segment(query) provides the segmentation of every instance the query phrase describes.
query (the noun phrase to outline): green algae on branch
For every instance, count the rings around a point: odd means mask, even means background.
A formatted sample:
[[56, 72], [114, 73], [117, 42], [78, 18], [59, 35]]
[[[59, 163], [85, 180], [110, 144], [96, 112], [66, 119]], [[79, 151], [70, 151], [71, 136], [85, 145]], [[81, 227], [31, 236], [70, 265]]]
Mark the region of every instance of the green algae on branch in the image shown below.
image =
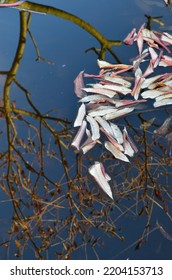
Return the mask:
[[28, 2], [24, 2], [18, 7], [15, 8], [19, 9], [24, 10], [32, 12], [47, 14], [56, 16], [72, 22], [80, 27], [89, 33], [98, 40], [101, 45], [101, 50], [100, 55], [102, 59], [107, 49], [116, 59], [117, 60], [119, 60], [115, 55], [111, 49], [111, 47], [115, 46], [119, 46], [122, 45], [122, 41], [118, 40], [109, 40], [104, 37], [100, 32], [91, 25], [79, 17], [67, 12], [60, 9], [45, 5], [41, 4], [38, 4], [27, 1]]

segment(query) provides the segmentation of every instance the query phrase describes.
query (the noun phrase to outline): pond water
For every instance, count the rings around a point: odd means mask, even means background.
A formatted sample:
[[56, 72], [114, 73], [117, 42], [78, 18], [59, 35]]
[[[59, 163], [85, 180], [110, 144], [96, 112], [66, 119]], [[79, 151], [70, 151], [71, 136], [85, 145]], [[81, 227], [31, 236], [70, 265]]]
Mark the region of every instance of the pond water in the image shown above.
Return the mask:
[[[20, 6], [13, 8], [0, 8], [0, 36], [1, 40], [0, 57], [0, 100], [1, 104], [0, 135], [0, 259], [144, 259], [172, 259], [172, 190], [170, 182], [172, 178], [171, 144], [164, 136], [153, 133], [172, 113], [171, 107], [161, 107], [154, 111], [150, 103], [133, 114], [117, 120], [117, 125], [125, 126], [139, 148], [138, 152], [131, 160], [130, 164], [111, 158], [100, 146], [84, 156], [76, 154], [71, 146], [72, 140], [76, 133], [73, 125], [79, 106], [77, 97], [74, 92], [74, 80], [81, 70], [91, 74], [98, 74], [97, 58], [101, 58], [112, 63], [120, 62], [128, 65], [131, 58], [137, 55], [136, 47], [123, 45], [112, 47], [111, 51], [105, 50], [104, 56], [100, 56], [100, 43], [94, 35], [96, 30], [104, 38], [111, 40], [123, 40], [134, 27], [138, 30], [143, 23], [160, 32], [172, 32], [171, 7], [166, 7], [163, 0], [150, 1], [125, 0], [121, 1], [107, 0], [62, 0], [45, 0], [41, 1], [25, 2]], [[88, 172], [88, 167], [96, 160], [103, 161], [110, 175], [114, 196], [113, 202], [103, 193]], [[86, 22], [82, 29], [78, 17]], [[92, 26], [88, 31], [87, 22]], [[171, 126], [167, 131], [171, 133]], [[170, 66], [167, 71], [171, 72]]]

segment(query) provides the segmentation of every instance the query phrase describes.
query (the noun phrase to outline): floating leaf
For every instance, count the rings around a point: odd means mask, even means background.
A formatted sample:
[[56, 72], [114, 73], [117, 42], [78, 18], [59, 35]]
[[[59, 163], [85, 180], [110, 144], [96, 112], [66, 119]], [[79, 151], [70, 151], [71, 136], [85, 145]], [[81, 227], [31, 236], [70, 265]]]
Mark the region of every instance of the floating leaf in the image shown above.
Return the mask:
[[111, 143], [112, 142], [107, 141], [105, 143], [105, 148], [116, 158], [126, 162], [129, 162], [129, 159], [120, 151]]
[[114, 75], [109, 76], [105, 75], [107, 76], [104, 76], [103, 80], [113, 83], [121, 85], [125, 87], [129, 87], [131, 86], [131, 82], [128, 81], [122, 77], [118, 76], [119, 75], [113, 76]]
[[131, 65], [121, 64], [112, 64], [108, 62], [101, 60], [98, 59], [97, 61], [99, 68], [104, 69], [108, 68], [111, 69], [125, 69], [125, 70], [129, 68], [129, 67], [133, 67]]
[[142, 54], [143, 46], [144, 41], [142, 31], [144, 28], [145, 24], [143, 24], [139, 30], [137, 36], [137, 44], [140, 56]]
[[120, 151], [123, 151], [124, 149], [122, 145], [111, 135], [106, 132], [103, 128], [100, 128], [101, 131], [106, 135], [108, 139], [112, 144], [114, 147]]
[[84, 142], [80, 148], [82, 150], [83, 154], [85, 154], [91, 149], [98, 143], [102, 144], [101, 143], [101, 142], [97, 140], [93, 140], [92, 137], [92, 136], [89, 130], [87, 128], [86, 130], [87, 138], [85, 142]]
[[95, 119], [90, 116], [87, 116], [86, 118], [89, 123], [90, 123], [92, 135], [92, 140], [95, 140], [100, 138], [99, 126]]
[[100, 85], [99, 84], [99, 88], [82, 88], [82, 90], [88, 93], [95, 93], [107, 96], [108, 97], [113, 98], [117, 93], [116, 91], [111, 88], [112, 89], [108, 88], [110, 89], [106, 88], [108, 87], [104, 88]]
[[131, 93], [132, 97], [133, 95], [135, 100], [137, 100], [138, 99], [141, 88], [142, 85], [145, 79], [142, 74], [142, 72], [140, 68], [137, 68], [136, 72], [135, 70], [135, 83], [133, 89]]
[[110, 121], [110, 124], [113, 134], [114, 137], [120, 145], [121, 144], [123, 143], [123, 136], [121, 131], [117, 125], [111, 122]]
[[147, 88], [156, 81], [160, 79], [163, 75], [157, 75], [155, 76], [150, 78], [144, 79], [146, 80], [142, 83], [141, 87], [142, 89]]
[[107, 120], [111, 120], [117, 118], [121, 116], [123, 116], [133, 111], [134, 109], [134, 107], [128, 107], [126, 108], [116, 110], [114, 113], [112, 113], [107, 114], [103, 117]]
[[127, 156], [133, 157], [134, 153], [136, 150], [136, 149], [134, 150], [132, 146], [133, 146], [133, 142], [131, 145], [131, 140], [129, 141], [128, 133], [127, 132], [126, 128], [124, 128], [123, 133], [124, 145], [123, 143], [124, 149], [124, 154], [129, 155]]
[[169, 94], [168, 92], [163, 94], [156, 97], [156, 102], [161, 101], [163, 100], [172, 98], [172, 89]]
[[136, 29], [137, 28], [133, 28], [132, 30], [123, 41], [124, 43], [128, 45], [132, 45], [136, 39], [137, 38]]
[[87, 124], [86, 121], [83, 121], [83, 122], [78, 131], [71, 145], [77, 149], [78, 150], [80, 150], [80, 144], [84, 135], [86, 128]]
[[112, 191], [111, 190], [110, 186], [108, 182], [110, 179], [110, 177], [105, 173], [104, 168], [102, 164], [103, 163], [95, 162], [96, 163], [89, 168], [89, 172], [93, 177], [105, 193], [112, 199], [113, 199]]
[[172, 66], [172, 58], [168, 56], [164, 55], [163, 55], [159, 63], [159, 66], [167, 67], [168, 66]]
[[172, 98], [168, 99], [164, 99], [159, 101], [154, 102], [153, 105], [155, 108], [162, 106], [171, 105], [172, 103]]
[[142, 99], [138, 100], [130, 100], [125, 99], [121, 100], [117, 100], [115, 105], [116, 105], [117, 108], [122, 107], [128, 107], [139, 104], [139, 103], [143, 103], [147, 101], [148, 100], [140, 100]]
[[97, 117], [95, 118], [96, 120], [100, 125], [109, 135], [113, 135], [113, 131], [111, 125], [105, 120], [101, 117]]
[[165, 43], [169, 43], [167, 44], [172, 45], [172, 35], [168, 34], [170, 33], [164, 32], [163, 33], [161, 36], [161, 40]]
[[81, 126], [81, 125], [86, 114], [86, 109], [84, 104], [82, 104], [79, 109], [78, 112], [76, 119], [74, 123], [74, 127]]
[[158, 89], [158, 88], [154, 90], [148, 90], [143, 92], [141, 95], [143, 98], [148, 99], [146, 98], [154, 99], [159, 96], [163, 94], [163, 93], [162, 89]]
[[92, 94], [94, 95], [89, 95], [79, 100], [79, 102], [82, 102], [87, 103], [85, 102], [94, 103], [99, 103], [108, 102], [114, 104], [116, 104], [116, 101], [103, 95], [95, 94], [96, 95]]
[[74, 91], [76, 95], [80, 98], [84, 98], [82, 97], [86, 96], [86, 93], [81, 89], [84, 88], [83, 73], [83, 71], [81, 71], [75, 79], [74, 82]]
[[114, 113], [118, 110], [113, 106], [99, 106], [99, 107], [88, 112], [88, 115], [93, 117], [102, 116], [113, 113]]

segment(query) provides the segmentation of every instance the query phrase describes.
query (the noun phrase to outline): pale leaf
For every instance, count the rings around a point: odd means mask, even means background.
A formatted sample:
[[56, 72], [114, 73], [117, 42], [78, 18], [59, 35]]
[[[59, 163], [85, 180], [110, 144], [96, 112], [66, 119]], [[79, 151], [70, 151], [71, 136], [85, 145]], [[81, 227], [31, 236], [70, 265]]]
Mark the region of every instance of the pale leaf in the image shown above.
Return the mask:
[[107, 120], [111, 120], [117, 118], [121, 116], [123, 116], [133, 111], [134, 109], [134, 107], [129, 107], [121, 109], [120, 109], [113, 113], [108, 114], [103, 117]]
[[116, 139], [119, 144], [122, 144], [123, 142], [123, 136], [121, 131], [117, 125], [113, 123], [110, 122], [111, 128], [112, 129], [114, 138]]
[[92, 135], [92, 140], [95, 140], [100, 138], [100, 135], [99, 126], [95, 119], [90, 116], [87, 116], [86, 118], [89, 123], [90, 123]]
[[86, 94], [82, 89], [83, 88], [84, 88], [83, 73], [83, 71], [81, 71], [75, 79], [74, 82], [74, 91], [77, 96], [77, 97], [82, 98], [87, 95]]
[[74, 123], [74, 127], [81, 126], [81, 125], [86, 114], [86, 109], [84, 104], [82, 104], [79, 109], [78, 112], [76, 119]]
[[107, 141], [105, 143], [105, 148], [116, 158], [126, 162], [129, 162], [129, 159], [120, 151], [111, 143], [112, 142]]
[[83, 122], [78, 131], [75, 137], [74, 138], [74, 139], [71, 145], [77, 149], [78, 150], [80, 150], [80, 144], [86, 129], [86, 121], [83, 121]]
[[96, 120], [100, 125], [109, 135], [113, 135], [113, 132], [111, 127], [109, 123], [101, 117], [97, 117], [95, 118]]
[[107, 174], [106, 176], [104, 171], [102, 171], [102, 166], [101, 166], [102, 164], [98, 162], [94, 162], [96, 163], [89, 168], [89, 172], [93, 177], [99, 185], [104, 192], [112, 199], [113, 199], [113, 197], [112, 193], [111, 188], [108, 182], [109, 178], [109, 176], [107, 180]]
[[82, 88], [82, 90], [88, 93], [95, 93], [107, 96], [108, 97], [112, 98], [118, 93], [113, 90], [106, 88], [98, 87], [100, 88]]
[[157, 107], [163, 106], [170, 105], [172, 104], [172, 98], [170, 99], [166, 99], [159, 101], [154, 102], [153, 106], [156, 108]]
[[102, 116], [112, 113], [114, 113], [118, 110], [112, 106], [99, 106], [98, 108], [93, 110], [89, 111], [88, 115], [94, 117], [98, 116]]

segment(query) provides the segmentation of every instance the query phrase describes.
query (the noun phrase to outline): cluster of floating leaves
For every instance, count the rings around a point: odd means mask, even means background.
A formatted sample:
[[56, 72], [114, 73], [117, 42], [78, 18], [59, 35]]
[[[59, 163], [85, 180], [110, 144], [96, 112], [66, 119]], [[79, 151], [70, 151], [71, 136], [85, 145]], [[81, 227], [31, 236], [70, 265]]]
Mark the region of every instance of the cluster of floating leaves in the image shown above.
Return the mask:
[[[172, 53], [169, 48], [172, 44], [172, 35], [165, 32], [162, 33], [146, 29], [144, 23], [137, 33], [135, 27], [123, 41], [127, 45], [132, 45], [136, 42], [138, 49], [138, 56], [132, 59], [132, 65], [120, 64], [112, 64], [106, 61], [98, 60], [98, 64], [100, 71], [98, 75], [87, 74], [81, 71], [74, 81], [75, 90], [75, 94], [80, 98], [79, 102], [82, 103], [78, 111], [76, 119], [74, 123], [74, 127], [79, 127], [78, 131], [71, 145], [76, 148], [77, 152], [87, 153], [91, 149], [97, 144], [101, 144], [101, 134], [105, 135], [107, 139], [104, 144], [105, 148], [117, 159], [127, 162], [137, 152], [137, 148], [128, 134], [126, 127], [121, 130], [118, 125], [114, 123], [114, 120], [135, 110], [139, 104], [147, 101], [147, 99], [154, 99], [153, 107], [157, 107], [172, 104], [172, 73], [166, 73], [155, 75], [155, 68], [166, 67], [172, 66], [172, 57], [168, 54]], [[89, 172], [110, 198], [113, 199], [111, 188], [109, 184], [110, 178], [105, 171], [103, 164], [99, 162], [96, 162], [89, 168]], [[89, 84], [85, 88], [83, 77], [96, 79], [96, 83]], [[86, 134], [86, 139], [83, 140]]]

